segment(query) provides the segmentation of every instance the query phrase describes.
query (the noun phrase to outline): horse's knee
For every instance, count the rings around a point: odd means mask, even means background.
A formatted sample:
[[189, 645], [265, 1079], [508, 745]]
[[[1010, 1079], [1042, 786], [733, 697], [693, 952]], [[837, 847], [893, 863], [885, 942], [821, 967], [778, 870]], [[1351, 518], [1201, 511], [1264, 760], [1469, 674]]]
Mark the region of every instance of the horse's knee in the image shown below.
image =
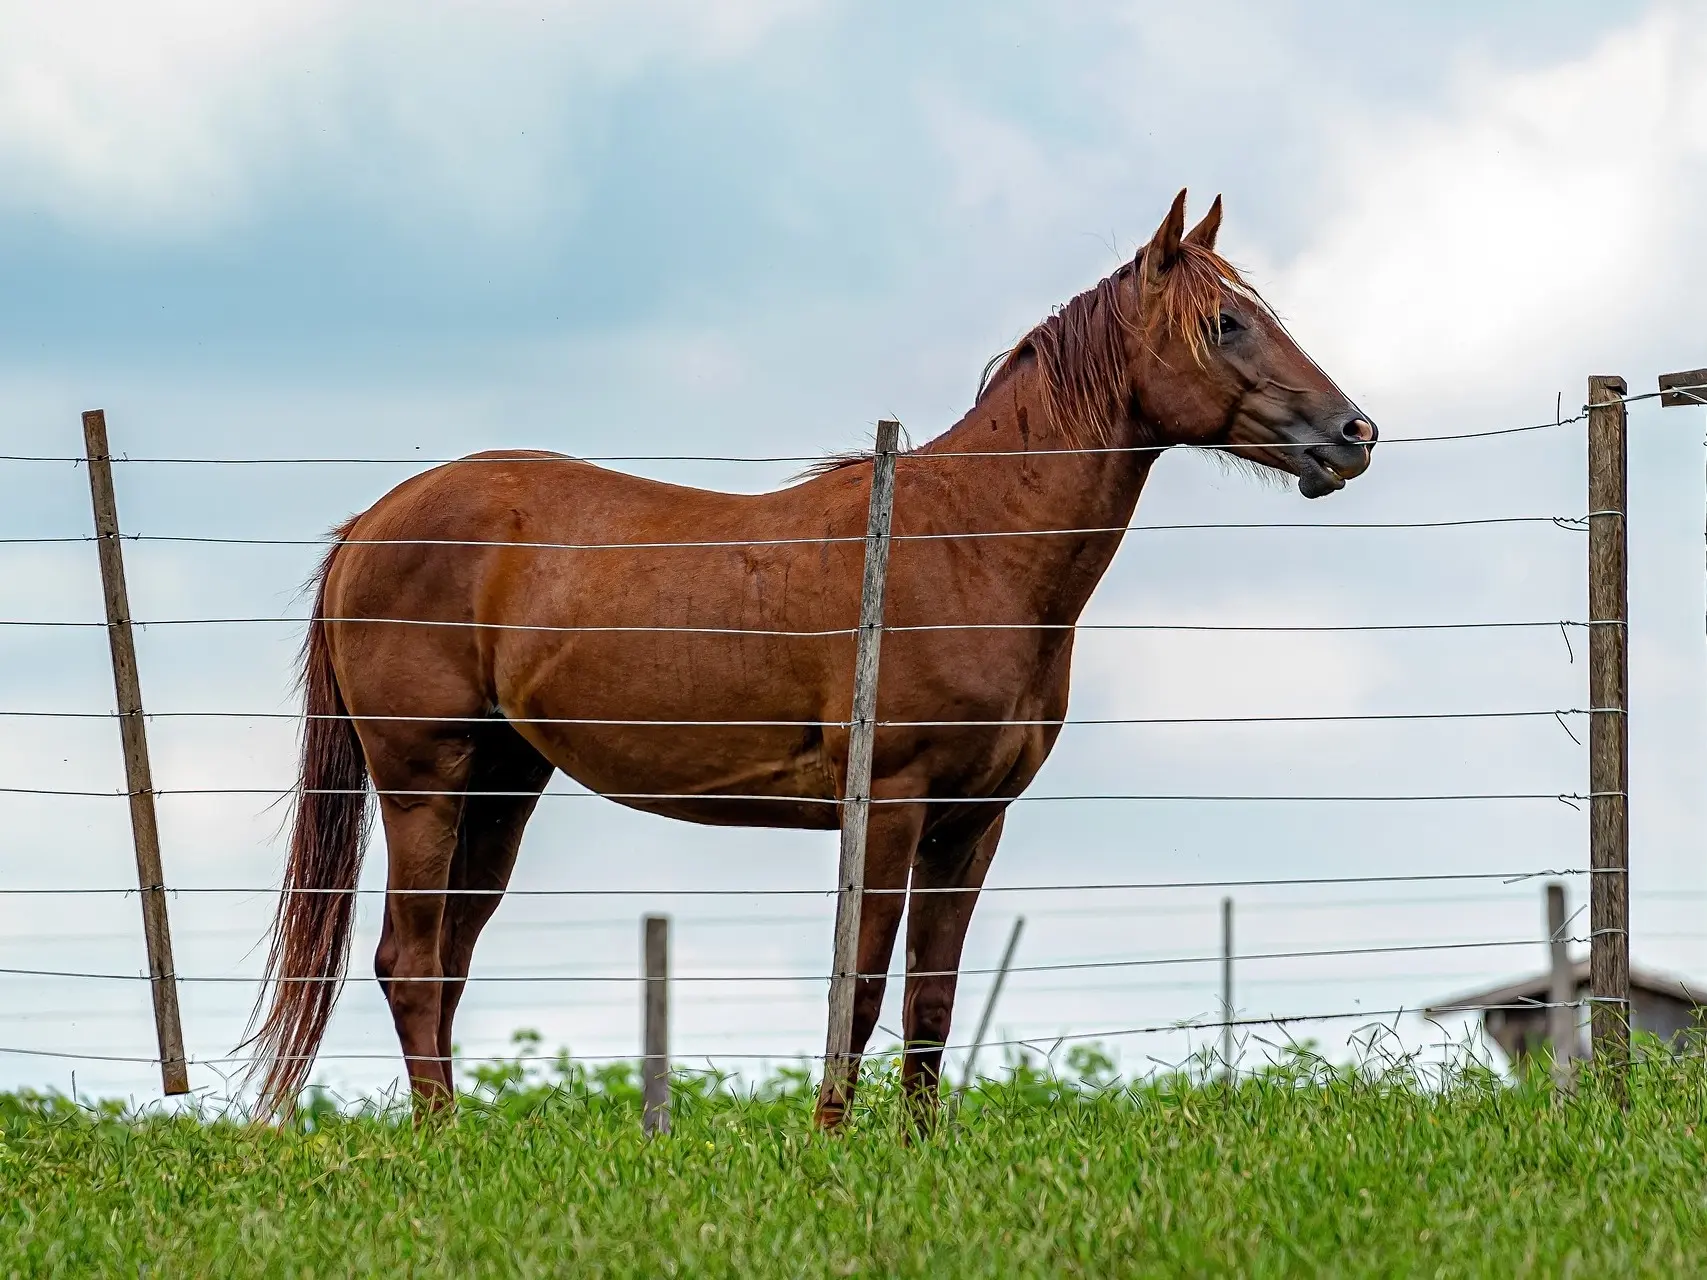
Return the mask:
[[374, 960], [375, 975], [383, 993], [389, 1004], [393, 985], [391, 981], [396, 969], [397, 959], [397, 948], [388, 931], [382, 937], [375, 951]]
[[392, 977], [397, 964], [397, 949], [393, 940], [387, 935], [381, 939], [376, 949], [374, 959], [375, 973], [382, 984]]

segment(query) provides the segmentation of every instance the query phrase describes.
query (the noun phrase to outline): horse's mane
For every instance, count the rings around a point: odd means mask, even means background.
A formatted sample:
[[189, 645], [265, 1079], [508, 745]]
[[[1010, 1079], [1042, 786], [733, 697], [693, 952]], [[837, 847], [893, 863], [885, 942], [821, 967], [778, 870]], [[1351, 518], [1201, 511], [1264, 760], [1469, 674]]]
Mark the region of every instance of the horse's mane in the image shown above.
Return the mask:
[[[1164, 274], [1153, 312], [1140, 318], [1129, 314], [1130, 279], [1142, 269], [1142, 254], [1055, 310], [1010, 348], [986, 364], [975, 399], [976, 405], [1029, 354], [1037, 363], [1048, 424], [1065, 436], [1070, 447], [1108, 446], [1127, 411], [1127, 337], [1134, 336], [1149, 343], [1152, 334], [1179, 333], [1194, 361], [1202, 363], [1227, 288], [1262, 301], [1236, 268], [1213, 251], [1185, 240], [1173, 266]], [[803, 479], [825, 474], [871, 459], [870, 451], [846, 451], [827, 456], [800, 473]]]
[[1177, 260], [1164, 275], [1150, 314], [1131, 316], [1127, 284], [1142, 268], [1142, 255], [1061, 306], [987, 366], [975, 402], [979, 401], [1028, 354], [1037, 362], [1048, 421], [1076, 447], [1097, 447], [1111, 443], [1115, 427], [1127, 413], [1127, 337], [1135, 336], [1148, 344], [1154, 335], [1180, 334], [1193, 360], [1201, 365], [1227, 289], [1257, 297], [1238, 270], [1214, 251], [1187, 241], [1181, 244]]

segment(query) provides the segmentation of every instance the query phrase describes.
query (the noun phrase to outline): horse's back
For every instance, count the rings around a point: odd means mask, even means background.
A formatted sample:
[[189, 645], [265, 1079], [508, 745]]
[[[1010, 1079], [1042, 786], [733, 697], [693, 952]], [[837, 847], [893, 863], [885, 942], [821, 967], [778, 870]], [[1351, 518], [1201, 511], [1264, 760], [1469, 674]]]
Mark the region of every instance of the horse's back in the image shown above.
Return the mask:
[[751, 494], [705, 489], [629, 474], [552, 451], [490, 450], [432, 468], [402, 482], [355, 520], [350, 536], [356, 540], [473, 537], [484, 525], [529, 526], [539, 537], [592, 544], [601, 527], [622, 533], [622, 541], [665, 540], [688, 542], [771, 539], [806, 536], [831, 524], [863, 525], [868, 481], [852, 469], [818, 476], [790, 488]]

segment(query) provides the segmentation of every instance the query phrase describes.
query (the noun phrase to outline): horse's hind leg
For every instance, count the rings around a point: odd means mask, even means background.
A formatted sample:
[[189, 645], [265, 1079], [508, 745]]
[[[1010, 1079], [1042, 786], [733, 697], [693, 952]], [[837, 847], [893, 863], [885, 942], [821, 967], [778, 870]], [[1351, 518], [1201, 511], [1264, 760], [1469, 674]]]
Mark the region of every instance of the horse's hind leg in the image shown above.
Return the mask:
[[440, 937], [445, 908], [444, 895], [456, 849], [471, 756], [470, 743], [464, 738], [405, 743], [407, 750], [368, 752], [375, 760], [374, 779], [388, 850], [388, 889], [382, 935], [375, 958], [376, 973], [389, 1004], [415, 1099], [431, 1109], [451, 1101], [449, 1065], [438, 1050], [443, 971], [440, 956]]
[[454, 1014], [463, 995], [476, 941], [497, 908], [510, 878], [525, 827], [554, 768], [505, 721], [495, 721], [477, 730], [473, 765], [461, 821], [459, 838], [450, 873], [450, 889], [440, 933], [440, 961], [444, 979], [439, 1010], [438, 1053], [449, 1067]]
[[[934, 1120], [939, 1098], [941, 1062], [949, 1033], [964, 942], [984, 878], [995, 855], [1002, 828], [1002, 816], [969, 841], [922, 841], [913, 871], [914, 895], [910, 898], [907, 941], [908, 972], [903, 1007], [903, 1031], [906, 1047], [902, 1076], [903, 1089], [920, 1129], [928, 1128]], [[942, 889], [950, 892], [918, 893], [918, 889]]]

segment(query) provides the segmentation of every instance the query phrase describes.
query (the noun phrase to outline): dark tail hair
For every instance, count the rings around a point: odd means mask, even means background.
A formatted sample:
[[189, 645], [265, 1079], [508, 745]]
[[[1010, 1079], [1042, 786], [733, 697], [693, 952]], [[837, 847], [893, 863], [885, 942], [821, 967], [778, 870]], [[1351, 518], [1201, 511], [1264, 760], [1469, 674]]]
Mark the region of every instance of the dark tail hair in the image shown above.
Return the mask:
[[265, 968], [272, 999], [262, 1018], [268, 985], [259, 994], [247, 1043], [255, 1049], [249, 1079], [260, 1078], [258, 1116], [288, 1113], [305, 1084], [343, 982], [349, 958], [357, 882], [370, 819], [367, 766], [333, 670], [323, 619], [327, 575], [354, 519], [335, 531], [337, 538], [318, 570], [313, 612], [303, 650], [300, 681], [304, 696], [301, 765], [287, 862]]

